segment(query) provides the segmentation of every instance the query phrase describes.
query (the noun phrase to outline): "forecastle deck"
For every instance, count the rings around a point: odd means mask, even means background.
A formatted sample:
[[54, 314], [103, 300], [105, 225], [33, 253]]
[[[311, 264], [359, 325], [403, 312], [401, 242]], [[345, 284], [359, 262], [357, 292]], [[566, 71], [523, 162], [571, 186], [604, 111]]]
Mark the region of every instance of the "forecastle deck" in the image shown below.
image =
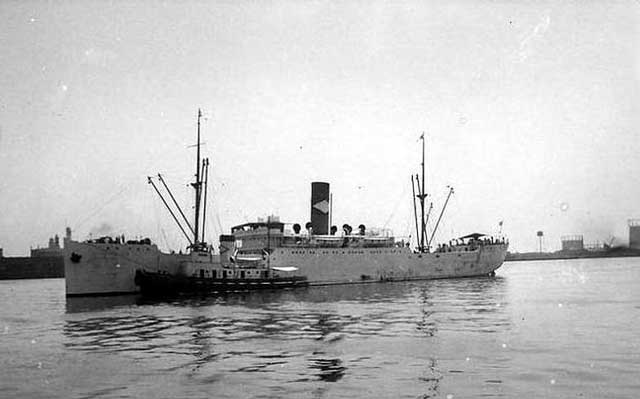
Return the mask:
[[195, 254], [165, 253], [160, 251], [155, 244], [147, 243], [128, 244], [124, 243], [113, 243], [80, 242], [70, 240], [65, 241], [64, 256], [66, 296], [83, 295], [113, 295], [139, 292], [139, 287], [134, 283], [136, 270], [143, 269], [150, 271], [162, 271], [168, 273], [176, 273], [185, 265], [196, 261], [207, 264], [207, 270], [213, 265], [220, 267], [219, 256], [211, 254]]

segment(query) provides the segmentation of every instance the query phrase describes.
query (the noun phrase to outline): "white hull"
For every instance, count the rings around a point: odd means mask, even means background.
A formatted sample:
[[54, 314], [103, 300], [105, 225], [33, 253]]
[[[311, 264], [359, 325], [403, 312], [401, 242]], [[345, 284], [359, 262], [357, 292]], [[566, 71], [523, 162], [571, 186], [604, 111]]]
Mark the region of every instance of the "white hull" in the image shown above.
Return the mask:
[[[369, 248], [275, 248], [268, 261], [269, 267], [296, 267], [300, 275], [306, 276], [310, 285], [362, 283], [377, 281], [391, 281], [470, 277], [490, 274], [503, 264], [507, 250], [507, 244], [484, 245], [473, 250], [418, 254], [405, 247]], [[160, 272], [193, 274], [204, 268], [208, 273], [212, 268], [219, 269], [221, 265], [217, 255], [171, 254], [162, 253], [155, 245], [102, 244], [67, 241], [65, 245], [65, 276], [67, 296], [123, 294], [140, 292], [134, 281], [136, 269]], [[77, 255], [73, 262], [73, 254]]]
[[405, 248], [276, 248], [270, 258], [270, 266], [296, 266], [300, 274], [306, 276], [311, 285], [354, 283], [373, 281], [389, 281], [450, 278], [480, 276], [492, 273], [502, 265], [506, 256], [507, 244], [484, 245], [471, 251], [461, 251], [419, 254]]
[[[135, 273], [137, 269], [143, 269], [149, 271], [164, 271], [168, 273], [175, 273], [179, 271], [181, 266], [192, 263], [195, 257], [190, 254], [169, 254], [161, 252], [155, 245], [104, 243], [89, 243], [66, 240], [64, 251], [66, 296], [101, 295], [130, 294], [139, 292], [139, 287], [134, 284]], [[212, 265], [220, 266], [218, 256], [208, 255], [197, 261]]]

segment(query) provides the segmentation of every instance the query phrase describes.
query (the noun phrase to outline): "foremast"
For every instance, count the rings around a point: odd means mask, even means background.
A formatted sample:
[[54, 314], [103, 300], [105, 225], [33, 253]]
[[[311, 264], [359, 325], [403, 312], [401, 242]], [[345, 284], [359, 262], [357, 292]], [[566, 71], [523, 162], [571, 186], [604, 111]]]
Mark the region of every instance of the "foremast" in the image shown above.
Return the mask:
[[[188, 242], [187, 250], [201, 252], [209, 252], [211, 249], [207, 244], [205, 240], [205, 233], [206, 211], [209, 159], [205, 158], [201, 160], [201, 124], [202, 112], [198, 108], [197, 121], [196, 165], [195, 182], [189, 183], [194, 189], [195, 193], [194, 214], [194, 223], [192, 227], [187, 218], [169, 188], [160, 174], [158, 174], [158, 179], [163, 185], [165, 189], [172, 201], [174, 206], [182, 217], [182, 220], [179, 219], [158, 188], [154, 183], [151, 177], [148, 177], [148, 182], [152, 185]], [[187, 234], [188, 229], [191, 235]], [[186, 228], [183, 225], [183, 221]]]
[[[192, 250], [202, 251], [208, 249], [204, 239], [205, 233], [205, 228], [204, 224], [205, 220], [206, 202], [206, 192], [209, 162], [207, 157], [201, 161], [201, 122], [202, 114], [201, 109], [198, 109], [197, 122], [197, 148], [195, 182], [190, 184], [195, 189], [194, 220], [193, 241], [190, 246]], [[202, 212], [202, 223], [199, 221]], [[203, 187], [204, 189], [204, 202], [202, 201], [203, 197]]]

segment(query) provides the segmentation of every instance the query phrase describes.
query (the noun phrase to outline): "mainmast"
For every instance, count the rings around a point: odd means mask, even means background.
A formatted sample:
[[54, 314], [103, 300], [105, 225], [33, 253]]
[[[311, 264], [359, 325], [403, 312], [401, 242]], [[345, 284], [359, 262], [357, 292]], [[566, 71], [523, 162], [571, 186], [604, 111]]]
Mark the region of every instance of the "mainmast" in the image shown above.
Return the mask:
[[[415, 175], [415, 185], [414, 182], [414, 175], [411, 176], [413, 195], [413, 200], [414, 214], [416, 225], [416, 234], [421, 236], [417, 240], [417, 248], [420, 253], [425, 252], [430, 252], [430, 247], [440, 222], [449, 200], [453, 192], [453, 188], [449, 186], [449, 192], [444, 205], [437, 220], [436, 224], [430, 237], [427, 231], [427, 225], [431, 212], [433, 209], [433, 202], [430, 202], [428, 211], [425, 217], [425, 200], [428, 195], [426, 193], [425, 170], [425, 142], [424, 131], [419, 139], [422, 140], [422, 160], [421, 164], [422, 172], [421, 180], [417, 172]], [[416, 205], [415, 200], [417, 197], [420, 201], [421, 215], [420, 231], [419, 231]], [[418, 195], [416, 192], [415, 187], [417, 186]]]
[[422, 161], [421, 165], [422, 169], [422, 184], [419, 190], [420, 192], [419, 196], [421, 208], [421, 227], [420, 248], [420, 252], [425, 252], [425, 238], [426, 234], [425, 217], [425, 201], [426, 196], [425, 191], [425, 144], [424, 131], [420, 138], [422, 141]]

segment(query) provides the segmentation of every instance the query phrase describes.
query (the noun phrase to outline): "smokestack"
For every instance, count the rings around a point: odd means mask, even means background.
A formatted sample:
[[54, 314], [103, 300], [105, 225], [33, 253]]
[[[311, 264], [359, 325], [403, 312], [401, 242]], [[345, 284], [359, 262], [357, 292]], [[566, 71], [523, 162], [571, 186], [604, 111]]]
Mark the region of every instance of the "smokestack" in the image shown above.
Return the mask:
[[329, 220], [330, 194], [329, 183], [321, 182], [312, 182], [311, 186], [311, 218], [312, 230], [314, 234], [323, 235], [327, 235], [329, 232]]

